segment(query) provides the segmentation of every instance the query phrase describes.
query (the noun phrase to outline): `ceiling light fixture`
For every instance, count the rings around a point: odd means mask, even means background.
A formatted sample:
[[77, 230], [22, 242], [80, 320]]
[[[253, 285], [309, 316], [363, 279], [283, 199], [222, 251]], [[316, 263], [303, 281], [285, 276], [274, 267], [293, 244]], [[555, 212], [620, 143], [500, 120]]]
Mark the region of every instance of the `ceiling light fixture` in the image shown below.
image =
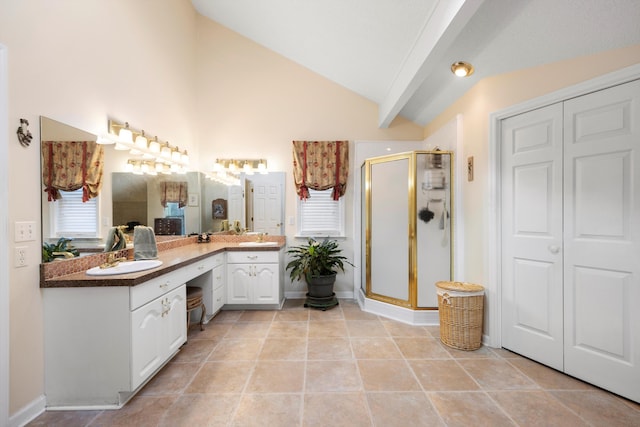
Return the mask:
[[474, 67], [470, 63], [462, 61], [458, 61], [451, 65], [451, 70], [456, 76], [461, 77], [468, 77], [474, 73]]

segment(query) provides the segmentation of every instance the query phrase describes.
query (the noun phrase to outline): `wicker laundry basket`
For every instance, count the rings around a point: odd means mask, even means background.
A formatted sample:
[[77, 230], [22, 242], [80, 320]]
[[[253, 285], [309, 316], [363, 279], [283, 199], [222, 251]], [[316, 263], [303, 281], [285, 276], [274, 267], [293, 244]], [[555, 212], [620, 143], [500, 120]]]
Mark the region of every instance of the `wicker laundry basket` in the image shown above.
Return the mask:
[[442, 342], [448, 346], [462, 350], [475, 350], [481, 347], [482, 338], [484, 287], [476, 284], [448, 281], [440, 281], [436, 283], [437, 290], [440, 325], [440, 337]]

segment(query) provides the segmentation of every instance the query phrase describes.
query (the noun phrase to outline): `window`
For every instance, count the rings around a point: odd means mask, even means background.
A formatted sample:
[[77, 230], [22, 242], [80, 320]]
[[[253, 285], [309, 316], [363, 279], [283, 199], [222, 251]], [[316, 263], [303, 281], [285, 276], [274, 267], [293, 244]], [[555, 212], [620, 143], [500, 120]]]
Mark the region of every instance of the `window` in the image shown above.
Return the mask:
[[62, 198], [54, 202], [50, 202], [51, 222], [53, 230], [52, 237], [83, 238], [94, 238], [99, 237], [98, 216], [98, 197], [91, 199], [83, 204], [82, 200], [83, 192], [82, 188], [74, 191], [60, 191]]
[[185, 227], [184, 208], [179, 207], [179, 203], [175, 202], [167, 202], [164, 210], [164, 214], [165, 218], [169, 218], [180, 219], [180, 223], [181, 227], [178, 234], [185, 235]]
[[337, 201], [332, 200], [332, 189], [320, 191], [309, 189], [309, 198], [305, 200], [298, 200], [298, 236], [319, 237], [344, 237], [345, 233], [344, 227], [345, 215], [344, 196]]

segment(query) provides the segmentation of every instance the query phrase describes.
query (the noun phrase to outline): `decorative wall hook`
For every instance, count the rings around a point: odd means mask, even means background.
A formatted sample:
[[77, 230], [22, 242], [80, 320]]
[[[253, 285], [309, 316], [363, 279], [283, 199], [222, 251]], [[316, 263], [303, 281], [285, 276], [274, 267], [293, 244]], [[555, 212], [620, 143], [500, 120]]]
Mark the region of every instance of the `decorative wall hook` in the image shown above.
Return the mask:
[[28, 120], [20, 118], [20, 125], [17, 130], [17, 134], [20, 144], [25, 147], [29, 146], [31, 141], [33, 137], [28, 128], [29, 124]]

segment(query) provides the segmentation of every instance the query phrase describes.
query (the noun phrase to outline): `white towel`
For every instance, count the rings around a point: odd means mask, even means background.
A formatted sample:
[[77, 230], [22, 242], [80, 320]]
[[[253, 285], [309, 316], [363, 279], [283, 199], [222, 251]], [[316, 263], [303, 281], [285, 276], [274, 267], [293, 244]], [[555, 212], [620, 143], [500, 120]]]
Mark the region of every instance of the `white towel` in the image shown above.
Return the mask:
[[134, 260], [155, 259], [158, 257], [157, 252], [157, 248], [154, 231], [152, 227], [142, 226], [136, 226], [134, 229]]

